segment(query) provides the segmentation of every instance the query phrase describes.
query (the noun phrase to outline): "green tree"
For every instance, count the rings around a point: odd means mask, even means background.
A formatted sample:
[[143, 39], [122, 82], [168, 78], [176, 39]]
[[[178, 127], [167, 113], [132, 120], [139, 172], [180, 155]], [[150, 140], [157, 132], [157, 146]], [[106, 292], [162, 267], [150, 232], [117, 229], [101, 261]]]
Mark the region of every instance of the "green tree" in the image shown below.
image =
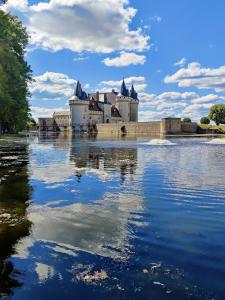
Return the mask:
[[210, 124], [210, 119], [207, 117], [203, 117], [200, 119], [200, 123], [203, 124]]
[[36, 126], [37, 124], [37, 123], [34, 118], [33, 118], [31, 114], [30, 113], [27, 121], [27, 126]]
[[215, 122], [217, 124], [215, 125], [225, 124], [225, 104], [217, 104], [215, 105], [214, 105], [210, 108], [209, 119]]
[[187, 117], [183, 119], [183, 122], [191, 123], [192, 122], [190, 118]]
[[31, 80], [31, 70], [24, 58], [25, 51], [28, 41], [28, 35], [25, 28], [24, 28], [19, 20], [11, 15], [0, 10], [0, 88], [0, 130], [6, 130], [9, 132], [17, 132], [26, 127], [29, 111], [29, 106], [28, 97], [30, 96], [29, 92], [28, 85]]

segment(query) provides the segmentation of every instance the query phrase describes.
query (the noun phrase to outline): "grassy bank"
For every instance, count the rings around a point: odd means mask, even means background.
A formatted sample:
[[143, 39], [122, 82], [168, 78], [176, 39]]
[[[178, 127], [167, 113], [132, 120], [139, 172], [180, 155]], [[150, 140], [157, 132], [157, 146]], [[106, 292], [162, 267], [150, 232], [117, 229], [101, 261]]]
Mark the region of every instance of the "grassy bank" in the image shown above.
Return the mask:
[[218, 125], [220, 126], [215, 125], [199, 124], [199, 127], [202, 129], [214, 129], [218, 131], [218, 133], [222, 133], [225, 134], [225, 125]]

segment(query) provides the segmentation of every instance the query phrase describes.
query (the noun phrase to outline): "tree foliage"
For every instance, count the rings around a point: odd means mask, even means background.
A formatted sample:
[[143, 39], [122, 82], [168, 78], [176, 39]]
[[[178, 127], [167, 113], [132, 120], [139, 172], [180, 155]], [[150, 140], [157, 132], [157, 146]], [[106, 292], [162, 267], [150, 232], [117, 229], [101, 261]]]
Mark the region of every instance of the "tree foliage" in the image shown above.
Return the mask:
[[183, 122], [191, 123], [192, 122], [190, 118], [187, 117], [183, 119]]
[[28, 85], [31, 80], [31, 70], [24, 58], [25, 51], [28, 41], [28, 36], [26, 30], [18, 19], [0, 10], [0, 88], [0, 130], [6, 130], [9, 132], [17, 132], [25, 127], [28, 119], [29, 107], [28, 99], [29, 95]]
[[209, 115], [209, 119], [215, 122], [217, 124], [215, 125], [225, 124], [225, 104], [216, 104], [211, 107]]
[[210, 119], [206, 116], [207, 117], [203, 117], [200, 119], [200, 123], [203, 124], [210, 124]]

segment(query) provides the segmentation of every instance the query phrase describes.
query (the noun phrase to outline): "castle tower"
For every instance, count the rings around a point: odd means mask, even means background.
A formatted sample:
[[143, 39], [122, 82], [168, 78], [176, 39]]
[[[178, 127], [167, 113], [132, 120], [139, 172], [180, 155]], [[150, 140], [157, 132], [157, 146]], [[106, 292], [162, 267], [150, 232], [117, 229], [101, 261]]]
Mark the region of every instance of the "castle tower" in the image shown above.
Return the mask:
[[134, 88], [133, 83], [129, 94], [131, 99], [130, 108], [130, 121], [137, 122], [138, 120], [138, 106], [139, 104], [138, 95]]
[[125, 81], [123, 79], [120, 91], [121, 92], [117, 95], [116, 100], [116, 106], [119, 111], [122, 118], [122, 121], [127, 122], [131, 121], [130, 120], [130, 104], [131, 100], [129, 96], [129, 91], [126, 87]]
[[78, 79], [74, 94], [70, 100], [69, 101], [70, 108], [71, 124], [72, 130], [76, 132], [87, 131], [88, 127], [89, 115], [89, 110], [88, 108], [89, 104], [89, 100], [87, 94], [83, 91], [80, 83]]

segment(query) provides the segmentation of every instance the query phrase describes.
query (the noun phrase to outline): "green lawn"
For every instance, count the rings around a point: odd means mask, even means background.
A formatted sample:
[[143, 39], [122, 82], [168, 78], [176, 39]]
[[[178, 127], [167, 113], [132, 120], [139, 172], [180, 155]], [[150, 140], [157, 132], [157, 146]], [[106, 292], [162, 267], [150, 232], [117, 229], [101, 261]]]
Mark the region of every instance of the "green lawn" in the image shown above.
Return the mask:
[[220, 126], [214, 125], [200, 124], [199, 123], [199, 127], [203, 129], [217, 129], [219, 132], [224, 133], [225, 133], [225, 125], [218, 125]]

